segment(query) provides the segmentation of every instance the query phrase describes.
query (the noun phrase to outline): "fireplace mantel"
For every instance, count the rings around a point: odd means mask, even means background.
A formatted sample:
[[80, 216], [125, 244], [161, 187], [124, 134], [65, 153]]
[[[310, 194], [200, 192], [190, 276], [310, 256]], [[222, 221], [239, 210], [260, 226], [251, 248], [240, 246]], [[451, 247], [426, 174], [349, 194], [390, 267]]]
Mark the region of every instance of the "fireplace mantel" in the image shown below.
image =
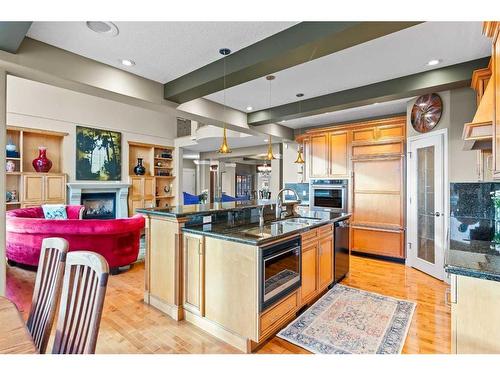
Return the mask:
[[116, 218], [124, 218], [128, 217], [128, 191], [130, 184], [118, 182], [74, 182], [72, 183], [67, 183], [69, 202], [70, 205], [77, 205], [81, 204], [81, 197], [82, 193], [105, 193], [112, 192], [116, 194]]

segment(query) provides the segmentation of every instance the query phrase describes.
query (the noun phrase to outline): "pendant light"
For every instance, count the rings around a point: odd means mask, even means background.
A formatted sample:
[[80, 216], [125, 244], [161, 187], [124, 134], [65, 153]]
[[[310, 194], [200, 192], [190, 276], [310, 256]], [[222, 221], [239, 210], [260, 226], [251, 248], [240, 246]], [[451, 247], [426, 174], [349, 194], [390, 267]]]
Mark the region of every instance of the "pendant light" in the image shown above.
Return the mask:
[[[298, 152], [296, 161], [293, 163], [300, 164], [304, 164], [305, 162], [303, 158], [303, 150], [302, 146], [299, 146], [298, 148]], [[301, 99], [304, 95], [303, 93], [299, 93], [295, 96], [299, 98], [299, 114], [301, 110]]]
[[223, 89], [224, 96], [223, 119], [224, 123], [223, 132], [223, 140], [218, 152], [223, 154], [227, 154], [232, 152], [227, 142], [226, 129], [225, 119], [226, 101], [226, 56], [230, 54], [232, 52], [227, 48], [223, 48], [219, 50], [219, 53], [225, 57], [223, 57], [224, 73], [224, 91]]
[[[268, 151], [266, 156], [266, 160], [272, 160], [276, 159], [273, 153], [272, 146], [272, 138], [270, 134], [269, 136], [268, 147]], [[275, 77], [274, 75], [268, 75], [267, 77], [266, 75], [266, 80], [268, 80], [269, 84], [269, 106], [270, 110], [272, 108], [271, 93], [271, 84]]]
[[303, 158], [303, 150], [302, 146], [299, 146], [298, 149], [298, 153], [297, 158], [294, 163], [299, 164], [304, 164], [305, 162]]

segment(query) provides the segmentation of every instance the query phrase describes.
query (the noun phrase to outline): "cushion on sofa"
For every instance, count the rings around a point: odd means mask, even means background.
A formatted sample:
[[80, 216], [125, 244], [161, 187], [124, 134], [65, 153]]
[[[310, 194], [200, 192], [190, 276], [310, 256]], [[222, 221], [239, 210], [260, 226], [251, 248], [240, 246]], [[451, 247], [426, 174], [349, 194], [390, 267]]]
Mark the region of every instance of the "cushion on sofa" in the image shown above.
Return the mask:
[[43, 204], [42, 207], [45, 219], [52, 219], [59, 220], [68, 219], [65, 205], [59, 204]]

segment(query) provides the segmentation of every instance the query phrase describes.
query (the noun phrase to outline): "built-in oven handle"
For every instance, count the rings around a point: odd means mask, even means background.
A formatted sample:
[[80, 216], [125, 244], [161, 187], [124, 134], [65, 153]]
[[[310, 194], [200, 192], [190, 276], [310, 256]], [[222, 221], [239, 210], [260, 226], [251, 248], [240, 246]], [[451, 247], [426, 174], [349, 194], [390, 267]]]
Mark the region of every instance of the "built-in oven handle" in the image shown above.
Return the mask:
[[264, 257], [264, 262], [268, 261], [269, 260], [273, 259], [284, 254], [291, 252], [295, 252], [296, 250], [300, 250], [300, 246], [297, 246], [290, 249], [287, 249], [279, 253], [269, 257]]

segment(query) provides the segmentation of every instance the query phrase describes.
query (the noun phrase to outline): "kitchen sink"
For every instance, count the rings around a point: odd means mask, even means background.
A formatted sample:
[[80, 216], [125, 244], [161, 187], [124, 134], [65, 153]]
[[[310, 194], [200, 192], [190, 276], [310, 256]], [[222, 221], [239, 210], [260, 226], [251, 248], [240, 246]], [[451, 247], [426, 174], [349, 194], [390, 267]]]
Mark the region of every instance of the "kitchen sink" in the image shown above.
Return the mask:
[[302, 218], [291, 218], [282, 220], [281, 222], [293, 224], [301, 224], [310, 225], [322, 219], [314, 218], [306, 218], [300, 217]]

